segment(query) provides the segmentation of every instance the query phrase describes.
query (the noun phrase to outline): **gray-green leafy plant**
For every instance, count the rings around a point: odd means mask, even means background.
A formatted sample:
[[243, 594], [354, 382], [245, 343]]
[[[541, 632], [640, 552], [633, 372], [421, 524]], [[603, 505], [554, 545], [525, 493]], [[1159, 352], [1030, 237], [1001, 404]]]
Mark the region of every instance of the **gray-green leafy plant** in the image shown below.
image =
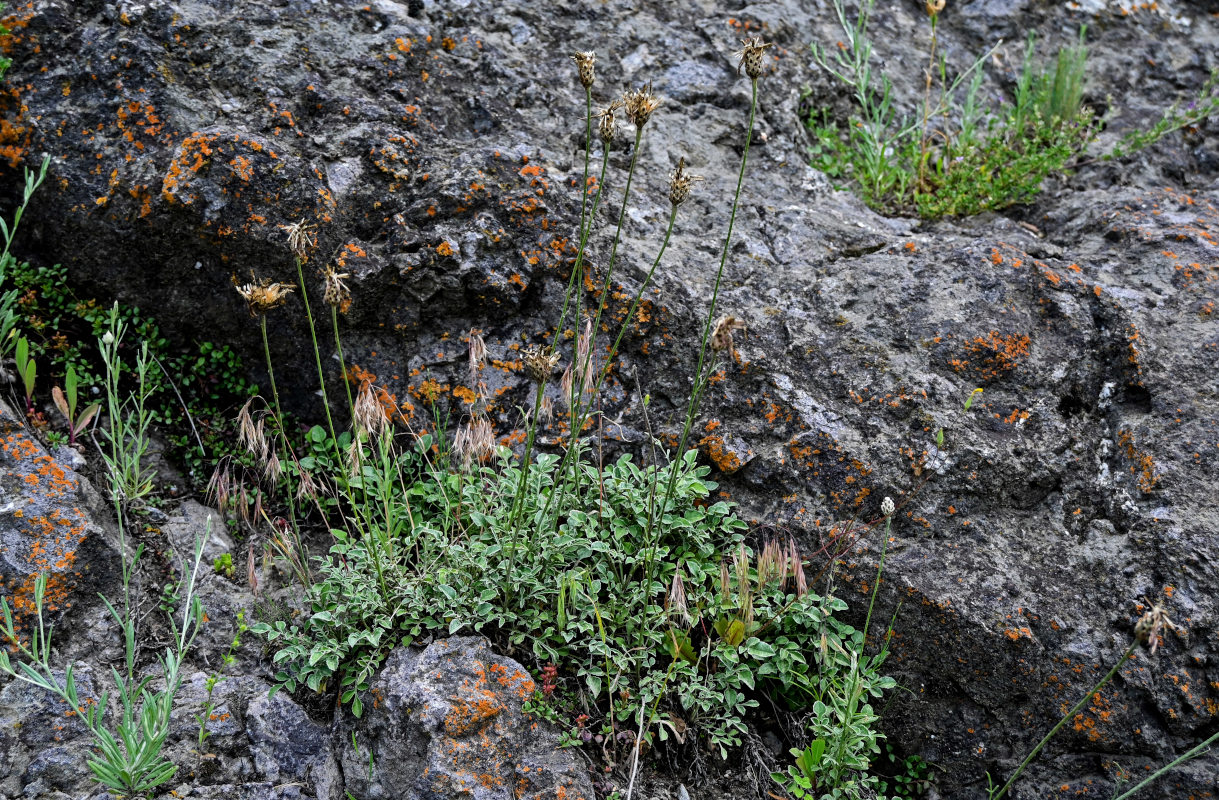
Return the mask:
[[15, 366], [23, 386], [26, 411], [28, 416], [32, 416], [36, 413], [33, 404], [33, 396], [37, 371], [37, 364], [29, 353], [29, 343], [25, 337], [21, 337], [16, 341], [15, 354]]
[[[4, 239], [4, 248], [0, 256], [0, 319], [0, 360], [8, 358], [17, 342], [17, 315], [15, 307], [20, 292], [16, 287], [5, 289], [6, 277], [16, 262], [15, 258], [11, 253], [11, 247], [21, 220], [33, 194], [44, 180], [49, 163], [49, 156], [43, 160], [37, 174], [26, 168], [22, 201], [16, 209], [11, 226], [5, 219], [0, 218], [0, 234]], [[0, 59], [0, 79], [7, 66], [7, 59]]]
[[[34, 581], [35, 626], [30, 630], [28, 644], [19, 631], [7, 598], [0, 598], [0, 636], [22, 659], [13, 661], [8, 650], [0, 647], [0, 670], [14, 678], [57, 695], [79, 717], [92, 736], [98, 752], [87, 761], [96, 781], [110, 790], [127, 795], [144, 795], [173, 778], [177, 767], [163, 755], [175, 696], [182, 682], [181, 664], [203, 621], [203, 609], [193, 589], [207, 535], [196, 540], [194, 557], [187, 581], [181, 626], [170, 616], [174, 642], [158, 660], [159, 672], [136, 679], [132, 672], [136, 651], [133, 610], [126, 604], [121, 612], [103, 598], [125, 635], [127, 673], [111, 670], [115, 693], [103, 692], [99, 698], [80, 697], [72, 664], [61, 670], [52, 666], [52, 629], [44, 620], [47, 573], [40, 573]], [[139, 549], [129, 563], [133, 569], [141, 556]], [[154, 676], [163, 688], [153, 691]], [[107, 720], [112, 698], [117, 701]]]
[[[871, 65], [872, 47], [867, 31], [874, 0], [863, 0], [855, 23], [849, 23], [841, 0], [833, 2], [844, 34], [844, 47], [830, 51], [813, 44], [814, 60], [823, 70], [851, 88], [857, 112], [849, 121], [830, 119], [823, 110], [814, 110], [809, 119], [814, 167], [856, 186], [869, 206], [888, 213], [915, 213], [924, 218], [971, 215], [1029, 201], [1039, 190], [1043, 179], [1083, 152], [1097, 130], [1090, 110], [1082, 105], [1087, 52], [1082, 28], [1078, 44], [1060, 49], [1052, 70], [1038, 70], [1033, 61], [1034, 37], [1030, 34], [1022, 70], [1012, 102], [1002, 107], [981, 107], [977, 101], [983, 75], [980, 68], [994, 47], [950, 80], [945, 60], [934, 56], [936, 15], [932, 15], [932, 56], [922, 114], [901, 115], [888, 77], [874, 74]], [[931, 101], [932, 76], [940, 89]]]
[[[98, 448], [111, 476], [112, 489], [125, 506], [140, 500], [151, 493], [156, 472], [144, 463], [150, 443], [149, 431], [153, 415], [148, 403], [152, 390], [150, 375], [152, 363], [147, 342], [141, 342], [132, 368], [122, 361], [120, 350], [127, 332], [127, 324], [120, 318], [118, 303], [110, 311], [108, 328], [102, 336], [99, 345], [105, 369], [106, 418], [100, 430], [106, 446]], [[125, 395], [119, 386], [125, 372], [134, 380], [134, 388]]]
[[1161, 117], [1151, 128], [1144, 130], [1135, 129], [1127, 133], [1103, 159], [1108, 160], [1122, 158], [1149, 146], [1175, 131], [1199, 124], [1209, 117], [1219, 113], [1219, 68], [1213, 70], [1199, 91], [1197, 97], [1182, 108], [1180, 102], [1176, 102], [1165, 111]]

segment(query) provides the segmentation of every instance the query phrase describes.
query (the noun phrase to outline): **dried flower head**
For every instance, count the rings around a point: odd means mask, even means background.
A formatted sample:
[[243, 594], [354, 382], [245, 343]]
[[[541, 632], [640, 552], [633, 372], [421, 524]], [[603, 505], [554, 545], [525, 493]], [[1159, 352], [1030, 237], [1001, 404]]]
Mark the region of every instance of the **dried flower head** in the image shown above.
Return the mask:
[[733, 54], [739, 59], [738, 66], [738, 75], [743, 67], [747, 76], [754, 80], [761, 76], [763, 68], [763, 55], [765, 50], [773, 46], [773, 43], [764, 43], [760, 37], [742, 39], [742, 49]]
[[248, 544], [247, 565], [247, 582], [256, 598], [259, 594], [259, 587], [257, 577], [253, 543]]
[[895, 504], [891, 497], [886, 496], [882, 502], [881, 509], [884, 517], [891, 517], [895, 511]]
[[385, 408], [371, 384], [366, 383], [361, 388], [354, 403], [353, 416], [357, 429], [379, 437], [388, 427], [390, 422]]
[[652, 114], [661, 104], [661, 99], [654, 95], [650, 83], [634, 91], [625, 94], [622, 101], [627, 119], [638, 128], [642, 128], [647, 122]]
[[352, 303], [351, 291], [343, 281], [351, 277], [349, 273], [338, 273], [332, 265], [328, 265], [322, 270], [323, 286], [323, 298], [325, 303], [335, 308], [342, 313], [347, 313]]
[[679, 566], [675, 571], [665, 603], [665, 609], [682, 621], [684, 625], [688, 626], [692, 624], [689, 612], [687, 597], [682, 576], [682, 571]]
[[302, 262], [308, 261], [308, 251], [315, 248], [317, 243], [315, 232], [317, 227], [302, 220], [288, 225], [280, 225], [279, 228], [287, 233], [289, 246], [297, 258]]
[[243, 285], [236, 285], [235, 279], [236, 290], [247, 303], [250, 315], [254, 319], [268, 311], [281, 305], [285, 302], [287, 296], [293, 292], [296, 288], [288, 284], [271, 282], [268, 278], [258, 282], [251, 272], [251, 282]]
[[319, 498], [318, 486], [311, 473], [308, 470], [300, 469], [300, 478], [295, 499], [299, 504], [308, 501], [317, 502]]
[[734, 332], [745, 329], [745, 324], [735, 316], [726, 315], [719, 318], [714, 325], [709, 346], [716, 351], [728, 351], [731, 358], [735, 360], [736, 356], [734, 342]]
[[683, 203], [689, 196], [693, 183], [704, 180], [703, 176], [692, 175], [685, 172], [685, 160], [682, 156], [670, 177], [669, 190], [669, 198], [672, 205], [676, 207]]
[[524, 366], [531, 380], [540, 383], [548, 380], [559, 360], [559, 355], [555, 353], [547, 353], [544, 348], [537, 345], [532, 345], [525, 350], [523, 356]]
[[477, 462], [481, 463], [491, 456], [494, 450], [495, 443], [494, 434], [489, 420], [484, 415], [475, 415], [469, 423], [458, 430], [454, 440], [454, 449], [462, 461], [463, 467], [468, 469], [472, 463]]
[[599, 118], [598, 125], [599, 135], [602, 141], [607, 144], [611, 143], [614, 139], [617, 131], [616, 116], [617, 110], [621, 109], [623, 104], [621, 100], [614, 100], [607, 106], [599, 111], [594, 115]]
[[576, 61], [578, 68], [578, 80], [587, 91], [593, 86], [594, 80], [595, 51], [578, 51], [571, 57]]
[[1163, 606], [1157, 603], [1138, 620], [1135, 627], [1135, 637], [1141, 644], [1148, 646], [1151, 654], [1155, 654], [1165, 628], [1176, 629]]
[[943, 11], [946, 5], [946, 0], [926, 0], [925, 5], [927, 14], [933, 18]]

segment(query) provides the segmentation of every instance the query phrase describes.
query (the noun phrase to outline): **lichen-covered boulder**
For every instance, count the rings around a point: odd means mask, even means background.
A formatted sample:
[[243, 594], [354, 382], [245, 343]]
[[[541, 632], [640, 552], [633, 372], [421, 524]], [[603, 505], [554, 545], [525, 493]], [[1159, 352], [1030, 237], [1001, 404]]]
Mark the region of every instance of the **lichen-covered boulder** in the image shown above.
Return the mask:
[[98, 589], [112, 584], [118, 563], [116, 554], [105, 538], [106, 511], [97, 494], [68, 461], [50, 454], [25, 426], [23, 418], [0, 399], [0, 595], [7, 598], [20, 630], [25, 630], [34, 616], [34, 581], [40, 573], [48, 576], [43, 612], [47, 623], [58, 621], [77, 603], [96, 606]]
[[559, 749], [557, 735], [549, 724], [524, 712], [523, 703], [536, 691], [534, 682], [520, 664], [492, 652], [482, 637], [456, 637], [431, 643], [426, 649], [399, 648], [392, 654], [370, 688], [362, 719], [342, 716], [335, 725], [336, 745], [341, 747], [341, 762], [347, 790], [360, 800], [399, 798], [406, 800], [448, 800], [461, 797], [476, 800], [593, 800], [594, 795], [586, 772], [571, 752]]

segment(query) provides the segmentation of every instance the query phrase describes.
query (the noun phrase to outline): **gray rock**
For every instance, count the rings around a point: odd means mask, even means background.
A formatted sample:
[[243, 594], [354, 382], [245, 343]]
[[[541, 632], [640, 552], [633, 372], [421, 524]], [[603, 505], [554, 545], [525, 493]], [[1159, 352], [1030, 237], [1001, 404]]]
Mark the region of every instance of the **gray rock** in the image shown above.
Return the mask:
[[523, 713], [523, 702], [534, 692], [534, 683], [522, 666], [492, 652], [482, 637], [456, 637], [430, 644], [425, 650], [401, 648], [395, 650], [370, 688], [362, 719], [345, 715], [336, 721], [335, 734], [347, 790], [360, 799], [399, 798], [422, 800], [462, 797], [489, 800], [595, 797], [586, 774], [571, 752], [559, 750], [557, 736], [547, 723]]
[[246, 730], [256, 770], [273, 784], [300, 783], [309, 795], [327, 800], [337, 800], [342, 796], [343, 784], [329, 738], [327, 726], [314, 722], [286, 693], [279, 692], [272, 697], [262, 693], [249, 703], [246, 720]]
[[[542, 342], [562, 301], [583, 173], [583, 97], [567, 55], [576, 48], [599, 51], [597, 104], [646, 79], [671, 101], [648, 124], [612, 290], [631, 296], [653, 258], [667, 215], [663, 177], [681, 155], [707, 180], [684, 207], [657, 278], [650, 319], [626, 338], [602, 406], [627, 442], [643, 440], [639, 393], [650, 394], [653, 425], [668, 433], [680, 424], [736, 174], [750, 90], [730, 58], [739, 36], [758, 31], [778, 44], [760, 87], [760, 115], [719, 307], [745, 321], [737, 362], [710, 391], [694, 439], [710, 457], [720, 435], [743, 466], [722, 485], [754, 518], [784, 523], [813, 554], [833, 520], [876, 517], [881, 496], [908, 497], [894, 523], [877, 617], [901, 606], [890, 670], [914, 692], [897, 694], [881, 723], [894, 741], [934, 762], [941, 797], [976, 798], [987, 772], [1004, 775], [1124, 649], [1141, 608], [1164, 598], [1186, 631], [1137, 661], [1031, 766], [1021, 792], [1042, 797], [1063, 786], [1108, 794], [1115, 771], [1168, 762], [1212, 731], [1219, 684], [1216, 419], [1216, 134], [1205, 126], [1124, 161], [1083, 166], [1026, 209], [928, 225], [878, 215], [807, 167], [802, 119], [815, 106], [846, 114], [847, 93], [808, 63], [807, 44], [841, 39], [826, 2], [759, 1], [727, 14], [708, 3], [540, 4], [531, 0], [472, 0], [460, 3], [335, 2], [123, 4], [45, 0], [15, 37], [9, 85], [29, 87], [9, 115], [27, 164], [52, 154], [52, 175], [23, 228], [37, 256], [69, 265], [75, 279], [153, 312], [170, 336], [232, 342], [257, 366], [262, 343], [228, 282], [253, 264], [274, 280], [296, 276], [280, 225], [305, 218], [320, 225], [314, 264], [336, 260], [350, 274], [356, 303], [343, 322], [347, 360], [373, 373], [402, 401], [427, 377], [461, 386], [466, 330], [480, 327], [503, 370], [487, 370], [500, 435], [510, 434], [529, 390], [512, 362], [521, 337]], [[1156, 9], [1090, 1], [1078, 4], [971, 2], [948, 7], [938, 28], [941, 51], [957, 71], [1001, 37], [982, 95], [1008, 98], [1027, 29], [1053, 49], [1090, 23], [1094, 98], [1119, 98], [1098, 153], [1135, 125], [1150, 126], [1171, 98], [1198, 87], [1216, 60], [1219, 21], [1204, 3], [1160, 2]], [[920, 3], [879, 4], [873, 21], [877, 62], [910, 110], [921, 96], [927, 29]], [[292, 408], [309, 413], [317, 386], [297, 297], [269, 319], [282, 392]], [[880, 543], [871, 535], [847, 561], [841, 583], [861, 623]], [[1170, 800], [1214, 791], [1215, 754], [1194, 761], [1155, 789]], [[607, 263], [617, 201], [601, 208], [590, 252], [598, 268]], [[617, 199], [628, 152], [620, 146], [605, 184]], [[986, 391], [967, 415], [961, 404], [975, 386]], [[466, 410], [459, 397], [444, 397], [456, 419]]]

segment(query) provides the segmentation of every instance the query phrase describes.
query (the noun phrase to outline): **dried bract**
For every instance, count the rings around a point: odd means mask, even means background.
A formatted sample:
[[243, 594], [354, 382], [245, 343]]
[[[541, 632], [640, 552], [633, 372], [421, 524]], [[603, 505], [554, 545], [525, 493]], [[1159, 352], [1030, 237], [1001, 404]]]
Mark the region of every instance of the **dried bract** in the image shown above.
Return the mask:
[[946, 6], [946, 0], [926, 0], [925, 5], [927, 14], [933, 18], [943, 11]]
[[316, 226], [307, 223], [303, 220], [287, 225], [280, 225], [279, 228], [287, 233], [289, 246], [297, 258], [302, 262], [308, 261], [308, 251], [315, 248], [317, 243], [315, 234]]

